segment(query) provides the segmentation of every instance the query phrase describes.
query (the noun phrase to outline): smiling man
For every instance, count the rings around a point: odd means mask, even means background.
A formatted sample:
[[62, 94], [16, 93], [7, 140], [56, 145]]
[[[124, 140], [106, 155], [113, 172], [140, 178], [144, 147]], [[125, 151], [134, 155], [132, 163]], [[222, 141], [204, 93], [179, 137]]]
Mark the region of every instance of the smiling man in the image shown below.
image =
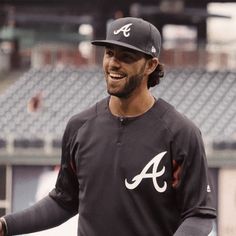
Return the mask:
[[55, 188], [50, 192], [48, 196], [25, 211], [8, 215], [1, 220], [0, 230], [3, 225], [2, 235], [11, 235], [36, 231], [56, 226], [79, 212], [78, 231], [78, 236], [186, 236], [206, 236], [210, 234], [216, 214], [212, 201], [212, 194], [208, 176], [208, 171], [204, 148], [200, 131], [192, 122], [178, 112], [169, 104], [160, 98], [154, 97], [151, 93], [150, 88], [158, 84], [160, 79], [164, 75], [163, 66], [159, 61], [161, 42], [161, 37], [157, 28], [148, 22], [138, 18], [127, 17], [115, 20], [109, 25], [106, 40], [96, 40], [91, 43], [95, 45], [104, 47], [103, 68], [109, 96], [83, 112], [71, 118], [66, 128], [63, 138], [61, 166]]

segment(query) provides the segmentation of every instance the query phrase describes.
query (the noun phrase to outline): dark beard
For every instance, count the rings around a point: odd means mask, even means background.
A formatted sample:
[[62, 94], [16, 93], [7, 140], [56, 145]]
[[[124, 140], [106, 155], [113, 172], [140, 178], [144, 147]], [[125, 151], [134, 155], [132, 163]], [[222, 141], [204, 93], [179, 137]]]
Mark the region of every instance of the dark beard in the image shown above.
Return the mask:
[[122, 91], [114, 93], [107, 91], [109, 94], [115, 96], [119, 98], [129, 98], [132, 93], [141, 83], [143, 76], [142, 74], [138, 75], [135, 75], [131, 77], [130, 77], [128, 82], [125, 86]]

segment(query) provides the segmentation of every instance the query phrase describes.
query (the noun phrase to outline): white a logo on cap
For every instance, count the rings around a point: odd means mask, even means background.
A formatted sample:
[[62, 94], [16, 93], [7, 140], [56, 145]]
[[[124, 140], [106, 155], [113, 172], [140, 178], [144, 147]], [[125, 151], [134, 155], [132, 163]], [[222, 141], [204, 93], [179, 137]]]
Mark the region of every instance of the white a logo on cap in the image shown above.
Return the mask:
[[123, 26], [119, 29], [118, 30], [114, 30], [114, 34], [116, 35], [120, 33], [121, 32], [123, 32], [123, 34], [125, 37], [129, 37], [130, 36], [130, 32], [131, 28], [129, 27], [133, 24], [132, 23], [128, 23], [130, 24], [127, 24]]
[[156, 53], [156, 48], [153, 46], [152, 45], [151, 51], [152, 53]]

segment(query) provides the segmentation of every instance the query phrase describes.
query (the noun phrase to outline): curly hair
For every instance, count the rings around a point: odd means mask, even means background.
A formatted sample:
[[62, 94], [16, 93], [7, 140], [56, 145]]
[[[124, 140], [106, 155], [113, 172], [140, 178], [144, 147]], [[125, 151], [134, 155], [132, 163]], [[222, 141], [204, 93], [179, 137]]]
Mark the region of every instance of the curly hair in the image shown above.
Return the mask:
[[160, 83], [160, 78], [164, 77], [164, 65], [160, 63], [159, 63], [155, 70], [149, 75], [148, 82], [147, 84], [148, 88], [153, 87]]

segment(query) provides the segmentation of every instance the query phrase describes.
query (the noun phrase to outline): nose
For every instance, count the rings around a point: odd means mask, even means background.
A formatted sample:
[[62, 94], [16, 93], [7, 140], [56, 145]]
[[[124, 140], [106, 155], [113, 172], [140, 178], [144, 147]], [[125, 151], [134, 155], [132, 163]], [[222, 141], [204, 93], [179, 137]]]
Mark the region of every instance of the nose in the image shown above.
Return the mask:
[[109, 67], [114, 68], [119, 68], [120, 66], [120, 62], [118, 58], [114, 55], [114, 56], [111, 57], [109, 61]]

